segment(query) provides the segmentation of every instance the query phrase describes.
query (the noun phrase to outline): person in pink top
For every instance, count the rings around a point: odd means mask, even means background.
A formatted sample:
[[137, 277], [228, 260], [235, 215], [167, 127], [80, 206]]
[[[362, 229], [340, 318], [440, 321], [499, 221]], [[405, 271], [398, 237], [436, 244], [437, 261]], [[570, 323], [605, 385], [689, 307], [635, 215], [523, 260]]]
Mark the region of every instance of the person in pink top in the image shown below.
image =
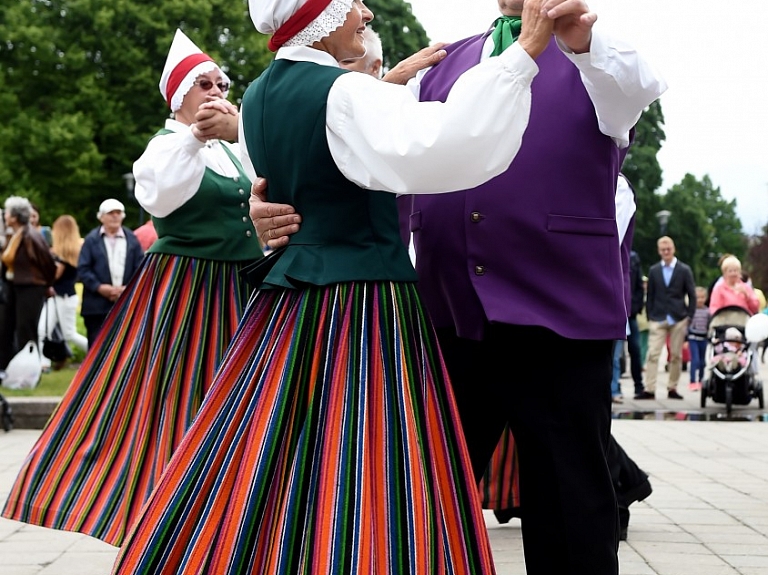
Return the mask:
[[742, 280], [742, 269], [740, 260], [733, 255], [725, 258], [721, 264], [722, 280], [717, 282], [712, 291], [710, 299], [709, 308], [711, 314], [725, 307], [736, 306], [746, 309], [751, 314], [757, 313], [759, 309], [759, 300], [751, 286]]

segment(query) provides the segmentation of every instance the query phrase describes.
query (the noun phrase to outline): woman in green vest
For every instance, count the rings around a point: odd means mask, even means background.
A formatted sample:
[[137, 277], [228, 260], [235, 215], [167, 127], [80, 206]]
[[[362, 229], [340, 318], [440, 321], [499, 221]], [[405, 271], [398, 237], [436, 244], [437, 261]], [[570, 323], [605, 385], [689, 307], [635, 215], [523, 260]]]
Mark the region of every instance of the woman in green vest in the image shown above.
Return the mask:
[[494, 573], [490, 548], [456, 408], [435, 334], [415, 290], [416, 276], [399, 232], [395, 193], [443, 191], [471, 187], [506, 169], [518, 149], [527, 121], [535, 57], [548, 43], [553, 24], [540, 12], [541, 0], [526, 13], [531, 25], [516, 44], [486, 66], [479, 65], [448, 103], [419, 103], [407, 88], [339, 68], [339, 61], [365, 56], [363, 33], [373, 14], [358, 0], [250, 0], [250, 12], [258, 30], [269, 33], [276, 58], [246, 92], [241, 111], [241, 144], [247, 143], [247, 163], [268, 180], [270, 200], [294, 205], [303, 216], [302, 227], [285, 249], [263, 260], [258, 287], [200, 412], [122, 548], [113, 573], [308, 575], [462, 575]]
[[200, 407], [244, 311], [251, 288], [238, 274], [244, 263], [261, 257], [262, 252], [248, 215], [249, 181], [238, 158], [238, 148], [210, 135], [198, 119], [216, 114], [230, 114], [236, 136], [236, 109], [225, 101], [230, 81], [214, 61], [195, 46], [181, 31], [176, 31], [159, 87], [174, 115], [152, 139], [134, 167], [136, 197], [153, 218], [158, 236], [121, 298], [116, 303], [62, 401], [25, 462], [3, 512], [4, 517], [53, 528], [82, 532], [119, 546]]

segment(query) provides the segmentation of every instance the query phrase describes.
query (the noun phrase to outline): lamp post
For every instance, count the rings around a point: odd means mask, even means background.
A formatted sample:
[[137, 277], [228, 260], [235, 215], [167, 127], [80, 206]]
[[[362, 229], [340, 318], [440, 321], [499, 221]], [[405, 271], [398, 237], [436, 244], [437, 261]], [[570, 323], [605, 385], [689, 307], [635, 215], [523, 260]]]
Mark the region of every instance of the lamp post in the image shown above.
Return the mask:
[[[135, 188], [135, 178], [132, 172], [122, 174], [124, 180], [127, 196], [131, 200], [135, 200], [135, 196], [134, 192]], [[142, 225], [144, 222], [144, 212], [143, 208], [139, 203], [139, 225]]]
[[655, 214], [659, 222], [660, 228], [660, 235], [662, 236], [666, 235], [667, 226], [671, 213], [669, 210], [661, 210]]

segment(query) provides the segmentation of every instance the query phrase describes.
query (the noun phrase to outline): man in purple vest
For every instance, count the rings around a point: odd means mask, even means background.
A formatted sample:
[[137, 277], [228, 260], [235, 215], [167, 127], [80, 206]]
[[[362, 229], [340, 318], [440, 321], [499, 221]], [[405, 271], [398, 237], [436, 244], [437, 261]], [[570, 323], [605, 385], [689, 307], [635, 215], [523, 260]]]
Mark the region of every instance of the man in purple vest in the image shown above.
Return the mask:
[[[513, 432], [519, 451], [522, 522], [526, 568], [529, 575], [615, 575], [618, 571], [617, 553], [619, 533], [616, 501], [605, 456], [610, 435], [612, 341], [625, 338], [628, 312], [625, 304], [622, 253], [617, 231], [615, 197], [617, 177], [631, 138], [631, 132], [643, 109], [661, 95], [667, 86], [633, 49], [592, 29], [597, 16], [582, 2], [554, 3], [548, 15], [558, 19], [550, 46], [537, 60], [540, 70], [533, 82], [531, 115], [521, 148], [508, 171], [471, 191], [401, 198], [401, 217], [413, 236], [420, 289], [438, 333], [453, 385], [476, 477], [480, 478], [507, 422]], [[447, 57], [413, 84], [421, 100], [445, 100], [456, 77], [482, 60], [501, 52], [519, 33], [523, 0], [498, 0], [502, 16], [490, 31], [447, 46]], [[251, 211], [261, 238], [270, 239], [294, 232], [300, 217], [284, 206], [256, 203]], [[287, 242], [285, 236], [271, 245]]]

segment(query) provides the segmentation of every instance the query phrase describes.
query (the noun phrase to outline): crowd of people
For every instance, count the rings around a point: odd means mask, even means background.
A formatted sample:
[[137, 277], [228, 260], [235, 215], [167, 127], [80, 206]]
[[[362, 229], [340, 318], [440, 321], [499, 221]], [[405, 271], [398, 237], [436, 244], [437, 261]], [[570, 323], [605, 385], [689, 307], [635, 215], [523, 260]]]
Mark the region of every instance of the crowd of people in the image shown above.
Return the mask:
[[[632, 246], [637, 201], [631, 184], [620, 172], [641, 112], [667, 89], [664, 80], [634, 49], [595, 28], [596, 16], [585, 4], [558, 0], [497, 0], [501, 15], [488, 30], [459, 42], [429, 47], [386, 72], [379, 39], [369, 26], [374, 16], [361, 0], [249, 0], [250, 17], [277, 55], [245, 92], [240, 109], [226, 101], [231, 81], [221, 66], [177, 29], [159, 80], [159, 91], [172, 114], [133, 165], [135, 196], [152, 221], [134, 232], [124, 225], [125, 206], [108, 198], [97, 209], [98, 226], [82, 239], [75, 218], [63, 214], [46, 230], [29, 200], [13, 196], [6, 201], [0, 340], [0, 371], [28, 339], [40, 345], [58, 322], [67, 340], [87, 353], [65, 395], [23, 465], [2, 511], [4, 517], [48, 527], [83, 532], [121, 547], [113, 573], [319, 574], [417, 573], [492, 574], [495, 567], [480, 507], [490, 506], [502, 521], [521, 516], [527, 574], [616, 575], [619, 541], [627, 538], [630, 505], [651, 495], [650, 479], [611, 436], [611, 401], [620, 401], [617, 353], [628, 340], [635, 399], [654, 399], [661, 352], [669, 344], [668, 399], [678, 399], [683, 345], [704, 337], [711, 314], [732, 305], [757, 313], [761, 304], [734, 256], [726, 257], [708, 300], [668, 236], [658, 239], [659, 260], [646, 274]], [[705, 377], [697, 351], [690, 384]], [[509, 370], [510, 352], [525, 349], [525, 359]], [[75, 329], [78, 305], [88, 337]]]

